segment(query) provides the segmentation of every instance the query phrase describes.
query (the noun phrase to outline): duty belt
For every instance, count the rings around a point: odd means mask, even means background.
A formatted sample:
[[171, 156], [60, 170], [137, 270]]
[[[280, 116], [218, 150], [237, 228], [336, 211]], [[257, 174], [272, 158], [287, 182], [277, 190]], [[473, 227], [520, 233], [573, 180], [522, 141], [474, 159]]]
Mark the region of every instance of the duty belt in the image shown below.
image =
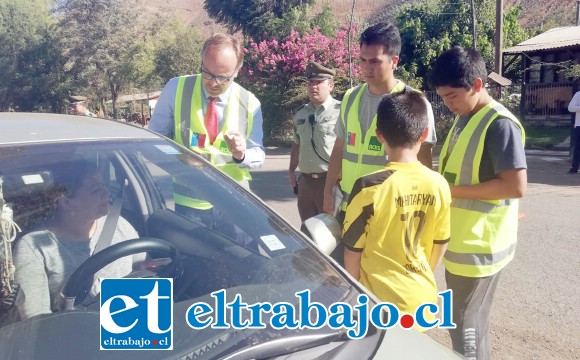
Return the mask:
[[303, 176], [314, 179], [321, 179], [326, 178], [327, 172], [322, 172], [324, 173], [302, 173]]

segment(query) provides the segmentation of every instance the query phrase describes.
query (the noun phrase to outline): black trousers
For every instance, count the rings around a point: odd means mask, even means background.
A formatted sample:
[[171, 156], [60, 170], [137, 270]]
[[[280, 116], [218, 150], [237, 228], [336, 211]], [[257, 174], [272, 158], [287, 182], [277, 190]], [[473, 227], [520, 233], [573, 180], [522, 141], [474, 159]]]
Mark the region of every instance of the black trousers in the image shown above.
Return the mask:
[[452, 274], [446, 271], [445, 276], [447, 284], [447, 288], [453, 290], [453, 319], [457, 326], [456, 329], [449, 330], [454, 350], [465, 356], [467, 360], [491, 360], [491, 349], [489, 337], [490, 331], [490, 316], [493, 298], [498, 284], [501, 271], [489, 277], [475, 278], [466, 277]]
[[573, 135], [575, 140], [575, 144], [573, 152], [572, 160], [571, 171], [578, 171], [580, 166], [580, 126], [576, 126], [573, 131]]

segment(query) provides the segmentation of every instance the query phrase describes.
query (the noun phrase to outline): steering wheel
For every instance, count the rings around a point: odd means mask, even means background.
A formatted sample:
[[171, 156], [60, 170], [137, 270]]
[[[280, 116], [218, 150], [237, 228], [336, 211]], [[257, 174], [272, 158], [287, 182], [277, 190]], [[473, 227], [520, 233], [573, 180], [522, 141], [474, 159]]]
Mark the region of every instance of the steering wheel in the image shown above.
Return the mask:
[[93, 283], [95, 274], [101, 269], [107, 265], [123, 257], [143, 252], [149, 252], [155, 254], [155, 257], [167, 257], [171, 259], [171, 263], [156, 274], [160, 275], [163, 271], [163, 277], [170, 276], [179, 272], [181, 268], [179, 260], [179, 251], [174, 245], [164, 240], [146, 237], [123, 241], [106, 248], [90, 257], [75, 270], [68, 280], [61, 293], [59, 301], [59, 310], [69, 310], [74, 309], [74, 306], [81, 303], [86, 297]]

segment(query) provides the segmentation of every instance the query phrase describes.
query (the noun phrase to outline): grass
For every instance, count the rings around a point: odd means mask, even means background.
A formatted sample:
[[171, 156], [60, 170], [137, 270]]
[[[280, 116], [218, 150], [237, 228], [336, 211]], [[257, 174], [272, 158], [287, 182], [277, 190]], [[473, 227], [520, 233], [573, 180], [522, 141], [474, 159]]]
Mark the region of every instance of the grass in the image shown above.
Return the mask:
[[570, 136], [570, 127], [566, 126], [562, 127], [552, 127], [528, 125], [529, 126], [525, 126], [526, 136], [526, 147], [531, 148], [544, 148], [549, 149], [557, 146]]

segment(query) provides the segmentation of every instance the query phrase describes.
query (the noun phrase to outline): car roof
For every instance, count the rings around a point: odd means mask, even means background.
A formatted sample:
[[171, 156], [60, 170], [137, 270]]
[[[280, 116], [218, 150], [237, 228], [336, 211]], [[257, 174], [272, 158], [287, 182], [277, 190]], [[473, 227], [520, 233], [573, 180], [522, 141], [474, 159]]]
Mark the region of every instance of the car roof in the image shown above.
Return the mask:
[[0, 114], [0, 145], [24, 143], [37, 143], [67, 141], [84, 141], [109, 139], [158, 139], [159, 135], [137, 126], [114, 120], [91, 117], [60, 114], [4, 112]]

